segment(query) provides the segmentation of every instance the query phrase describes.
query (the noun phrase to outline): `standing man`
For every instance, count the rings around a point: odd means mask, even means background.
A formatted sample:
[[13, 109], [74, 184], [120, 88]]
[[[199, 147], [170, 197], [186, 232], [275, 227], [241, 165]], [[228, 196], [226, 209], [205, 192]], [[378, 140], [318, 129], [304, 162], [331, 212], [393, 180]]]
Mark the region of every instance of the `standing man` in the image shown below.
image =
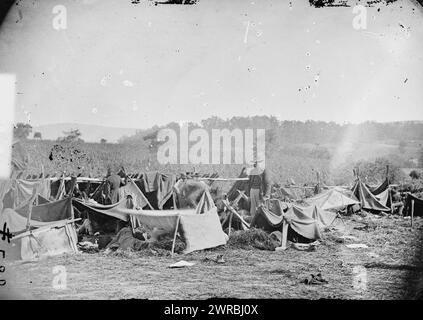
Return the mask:
[[125, 177], [122, 177], [118, 174], [112, 174], [110, 168], [108, 168], [107, 177], [106, 175], [106, 180], [109, 186], [110, 190], [109, 197], [111, 201], [111, 204], [117, 203], [119, 200], [119, 188], [124, 185], [126, 184], [125, 181]]
[[264, 168], [260, 168], [257, 164], [263, 161], [255, 161], [252, 168], [249, 173], [249, 185], [250, 207], [250, 213], [252, 220], [256, 213], [257, 209], [263, 200], [267, 200], [270, 196], [270, 184], [268, 180], [268, 176], [266, 171]]

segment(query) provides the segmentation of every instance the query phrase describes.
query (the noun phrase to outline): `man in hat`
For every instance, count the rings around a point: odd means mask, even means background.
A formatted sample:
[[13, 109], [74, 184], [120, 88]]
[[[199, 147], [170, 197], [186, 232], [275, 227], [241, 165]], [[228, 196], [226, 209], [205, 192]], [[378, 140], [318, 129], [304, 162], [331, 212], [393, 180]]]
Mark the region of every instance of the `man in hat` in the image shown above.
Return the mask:
[[260, 168], [257, 164], [264, 162], [261, 160], [257, 160], [253, 162], [253, 167], [249, 173], [249, 184], [250, 206], [250, 214], [252, 219], [255, 216], [257, 209], [263, 200], [267, 200], [270, 196], [270, 182], [269, 184], [267, 173], [264, 168]]

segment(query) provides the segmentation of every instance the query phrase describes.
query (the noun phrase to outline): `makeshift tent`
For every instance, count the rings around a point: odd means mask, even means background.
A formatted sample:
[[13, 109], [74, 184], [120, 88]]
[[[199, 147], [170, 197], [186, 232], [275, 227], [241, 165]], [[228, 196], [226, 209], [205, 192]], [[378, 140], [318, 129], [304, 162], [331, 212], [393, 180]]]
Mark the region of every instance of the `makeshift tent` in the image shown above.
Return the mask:
[[318, 225], [321, 229], [332, 225], [336, 218], [336, 213], [324, 210], [314, 205], [307, 207], [292, 206], [293, 210], [299, 210], [303, 211], [306, 215], [310, 216], [319, 223], [318, 224]]
[[338, 209], [342, 209], [350, 205], [359, 204], [361, 203], [357, 199], [349, 197], [345, 195], [336, 189], [330, 189], [319, 194], [313, 197], [305, 199], [303, 200], [309, 205], [315, 205], [319, 208], [325, 210]]
[[211, 195], [209, 191], [206, 188], [206, 190], [201, 197], [199, 203], [197, 204], [196, 211], [197, 214], [200, 214], [204, 212], [207, 212], [216, 207], [213, 200]]
[[[76, 194], [84, 192], [88, 196], [94, 192], [104, 181], [96, 179], [90, 178], [85, 178], [77, 177], [77, 183], [74, 190]], [[62, 177], [58, 179], [50, 179], [50, 183], [51, 195], [56, 199], [59, 195], [60, 191], [67, 195], [71, 191], [72, 185], [72, 179], [69, 177]]]
[[85, 210], [83, 209], [89, 210], [90, 213], [98, 213], [107, 216], [122, 220], [123, 221], [129, 221], [128, 215], [123, 213], [120, 209], [125, 208], [126, 210], [128, 199], [123, 199], [119, 202], [114, 204], [108, 205], [104, 205], [92, 202], [85, 202], [79, 199], [73, 199], [72, 202], [73, 206], [81, 212]]
[[216, 207], [202, 214], [197, 214], [195, 210], [191, 209], [179, 210], [122, 210], [130, 216], [132, 226], [135, 228], [141, 225], [145, 225], [151, 228], [157, 228], [162, 230], [167, 233], [176, 233], [176, 230], [180, 231], [186, 244], [186, 248], [184, 253], [211, 248], [226, 244], [226, 237], [221, 226]]
[[[32, 207], [31, 218], [33, 220], [43, 222], [51, 222], [61, 220], [70, 219], [74, 218], [72, 203], [72, 198], [66, 198], [61, 200], [60, 200], [39, 205]], [[29, 203], [15, 210], [17, 213], [24, 217], [28, 217], [29, 209]]]
[[404, 210], [403, 212], [405, 216], [411, 216], [412, 205], [412, 201], [414, 201], [414, 209], [413, 216], [423, 216], [423, 199], [418, 198], [414, 195], [408, 193], [406, 198]]
[[373, 187], [366, 185], [370, 192], [375, 195], [379, 195], [381, 193], [385, 191], [389, 188], [389, 182], [388, 178], [385, 178], [385, 179], [379, 186]]
[[36, 191], [36, 193], [44, 198], [49, 199], [51, 191], [50, 190], [50, 179], [30, 180], [22, 180], [18, 179], [20, 180], [16, 180], [15, 189], [16, 190], [14, 195], [15, 199], [15, 208], [29, 200], [31, 198], [34, 188]]
[[172, 174], [165, 174], [157, 172], [149, 172], [147, 173], [143, 173], [140, 178], [136, 179], [135, 181], [140, 190], [142, 191], [150, 202], [153, 207], [157, 209], [163, 209], [168, 202], [169, 204], [169, 208], [172, 203], [170, 200], [173, 195], [173, 187], [176, 182], [176, 175]]
[[89, 202], [85, 202], [79, 199], [73, 199], [72, 203], [74, 207], [80, 214], [82, 219], [88, 219], [91, 224], [93, 232], [110, 233], [115, 233], [118, 225], [119, 221], [128, 222], [129, 218], [127, 214], [122, 212], [121, 209], [126, 209], [128, 206], [128, 199], [123, 199], [119, 202], [115, 204], [109, 205], [104, 205], [96, 203]]
[[12, 260], [21, 259], [25, 260], [30, 259], [35, 259], [47, 256], [51, 256], [66, 253], [74, 253], [78, 251], [77, 246], [77, 235], [73, 224], [73, 220], [63, 220], [51, 222], [42, 222], [34, 220], [30, 220], [30, 230], [26, 230], [28, 219], [19, 214], [12, 209], [6, 208], [0, 216], [0, 226], [6, 225], [9, 230], [13, 235], [10, 243], [4, 242], [7, 259]]
[[210, 187], [206, 182], [197, 180], [189, 179], [185, 180], [181, 179], [174, 185], [175, 208], [182, 209], [192, 209], [197, 208], [200, 203], [203, 196], [206, 196], [214, 206], [214, 202], [210, 194]]
[[377, 199], [376, 196], [371, 193], [364, 183], [362, 183], [360, 179], [357, 179], [356, 183], [352, 189], [352, 191], [354, 195], [360, 202], [362, 208], [367, 210], [380, 211], [390, 211], [391, 209], [386, 206]]
[[46, 198], [45, 198], [42, 196], [38, 195], [37, 199], [36, 202], [37, 200], [37, 205], [46, 204], [46, 203], [50, 203], [51, 201]]
[[[192, 209], [168, 210], [137, 210], [125, 208], [122, 202], [114, 206], [90, 206], [91, 210], [105, 215], [109, 215], [124, 221], [130, 220], [133, 231], [142, 224], [152, 229], [155, 228], [160, 229], [165, 233], [172, 233], [176, 234], [179, 230], [186, 243], [186, 249], [184, 253], [215, 247], [226, 243], [226, 237], [223, 232], [217, 212], [217, 210], [209, 193], [204, 192], [196, 208]], [[75, 200], [75, 204], [79, 206], [83, 205], [87, 207], [87, 203], [83, 204], [78, 200]], [[101, 210], [101, 208], [106, 209], [108, 210]]]
[[379, 200], [380, 204], [381, 203], [387, 207], [390, 209], [393, 203], [392, 198], [392, 193], [390, 187], [382, 192], [374, 196]]
[[[117, 203], [109, 205], [104, 205], [93, 202], [88, 202], [78, 199], [74, 199], [73, 202], [74, 207], [82, 214], [83, 218], [88, 218], [92, 225], [94, 233], [95, 232], [99, 231], [108, 233], [111, 232], [115, 232], [119, 220], [126, 222], [130, 220], [127, 214], [122, 213], [120, 209], [130, 209], [135, 208], [142, 209], [147, 207], [152, 208], [148, 200], [134, 182], [133, 180], [129, 180], [126, 185], [119, 189], [119, 197], [121, 200]], [[132, 199], [130, 200], [127, 198], [129, 195]]]
[[[335, 213], [322, 210], [316, 206], [302, 207], [290, 204], [286, 204], [278, 200], [271, 200], [269, 205], [260, 206], [258, 211], [251, 224], [252, 226], [264, 229], [267, 232], [280, 231], [284, 220], [292, 231], [306, 239], [311, 240], [321, 239], [320, 229], [331, 225], [336, 217]], [[289, 232], [287, 237], [290, 237]]]
[[371, 187], [367, 185], [366, 186], [373, 195], [375, 195], [378, 200], [384, 205], [389, 208], [391, 208], [393, 202], [392, 199], [392, 190], [390, 189], [389, 182], [388, 178], [385, 178], [385, 179], [380, 185], [375, 187]]
[[15, 209], [27, 203], [32, 196], [34, 191], [40, 196], [45, 199], [49, 199], [50, 195], [50, 181], [47, 179], [32, 180], [12, 179], [9, 179], [0, 181], [0, 197], [1, 201], [0, 206], [0, 213], [3, 208], [11, 208]]
[[141, 190], [138, 187], [132, 179], [128, 181], [127, 180], [127, 184], [119, 189], [119, 198], [122, 199], [126, 199], [128, 195], [131, 196], [134, 204], [135, 208], [139, 208], [142, 209], [148, 206], [148, 207], [152, 208], [152, 207], [148, 200]]

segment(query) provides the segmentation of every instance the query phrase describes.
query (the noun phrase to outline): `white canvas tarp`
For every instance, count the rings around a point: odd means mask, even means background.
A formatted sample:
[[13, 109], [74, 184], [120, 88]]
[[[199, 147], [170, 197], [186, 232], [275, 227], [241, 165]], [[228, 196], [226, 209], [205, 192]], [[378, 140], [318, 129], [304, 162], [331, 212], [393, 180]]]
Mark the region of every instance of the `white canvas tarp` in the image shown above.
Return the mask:
[[319, 194], [315, 196], [304, 200], [308, 205], [315, 205], [319, 208], [323, 210], [340, 209], [344, 208], [349, 205], [360, 204], [358, 200], [348, 196], [341, 192], [336, 189], [330, 189]]
[[151, 228], [157, 228], [170, 233], [174, 233], [177, 226], [179, 216], [179, 229], [182, 233], [186, 244], [186, 248], [184, 253], [211, 248], [226, 244], [226, 237], [222, 229], [216, 208], [213, 208], [207, 212], [198, 215], [194, 209], [188, 210], [122, 210], [129, 215], [134, 229], [140, 225], [145, 225]]
[[[31, 227], [36, 227], [29, 232], [25, 232], [27, 223], [27, 219], [23, 217], [10, 208], [6, 208], [0, 216], [0, 227], [6, 225], [10, 233], [14, 234], [16, 238], [12, 238], [11, 242], [6, 244], [6, 256], [10, 259], [18, 259], [29, 260], [66, 253], [73, 253], [78, 251], [77, 246], [77, 235], [73, 224], [67, 220], [63, 220], [52, 222], [42, 222], [30, 220]], [[20, 236], [21, 232], [25, 236]]]

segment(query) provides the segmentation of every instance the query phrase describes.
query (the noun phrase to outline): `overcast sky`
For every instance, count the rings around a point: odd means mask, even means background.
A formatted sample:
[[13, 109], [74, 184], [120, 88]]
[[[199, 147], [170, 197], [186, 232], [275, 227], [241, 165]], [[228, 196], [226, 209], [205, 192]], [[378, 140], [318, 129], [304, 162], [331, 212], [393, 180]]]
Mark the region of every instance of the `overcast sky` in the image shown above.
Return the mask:
[[[101, 0], [69, 1], [30, 0], [13, 7], [0, 31], [0, 72], [17, 74], [15, 121], [29, 121], [34, 125], [63, 122], [72, 122], [120, 127], [144, 128], [176, 121], [198, 121], [214, 115], [224, 118], [235, 116], [274, 115], [283, 120], [319, 120], [343, 122], [414, 120], [423, 120], [423, 9], [409, 0], [405, 0], [386, 6], [367, 8], [367, 30], [354, 30], [352, 22], [355, 15], [352, 8], [311, 8], [306, 0], [285, 1], [269, 0], [242, 1], [202, 0], [196, 5], [154, 5], [150, 0], [132, 4], [130, 0]], [[52, 26], [54, 5], [64, 5], [67, 10], [67, 30], [55, 30]]]

